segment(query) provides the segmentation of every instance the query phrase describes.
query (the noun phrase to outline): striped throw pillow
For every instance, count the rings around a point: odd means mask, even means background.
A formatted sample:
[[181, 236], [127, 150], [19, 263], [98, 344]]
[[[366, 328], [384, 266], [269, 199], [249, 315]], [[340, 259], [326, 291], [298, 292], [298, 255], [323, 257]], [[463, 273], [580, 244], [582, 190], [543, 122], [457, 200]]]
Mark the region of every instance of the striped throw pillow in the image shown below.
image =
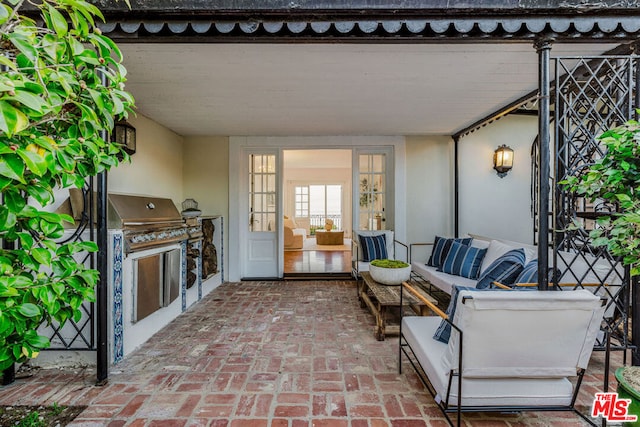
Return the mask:
[[527, 263], [517, 278], [514, 282], [515, 284], [524, 283], [538, 283], [538, 263], [537, 258]]
[[478, 279], [477, 288], [480, 289], [486, 288], [490, 286], [492, 282], [496, 281], [506, 285], [512, 285], [521, 273], [525, 263], [525, 256], [524, 249], [520, 248], [509, 251], [497, 259], [487, 267]]
[[368, 236], [359, 235], [360, 244], [362, 248], [363, 256], [363, 261], [368, 262], [377, 259], [387, 259], [388, 255], [386, 247], [386, 238], [384, 234]]
[[450, 274], [464, 277], [477, 280], [483, 259], [488, 249], [483, 249], [461, 244], [457, 242], [453, 242], [447, 255], [444, 261], [437, 270]]
[[457, 242], [466, 245], [470, 245], [473, 238], [448, 238], [437, 236], [435, 238], [433, 249], [430, 257], [427, 263], [427, 265], [435, 267], [440, 267], [444, 261], [448, 253], [453, 242]]
[[[517, 287], [518, 284], [533, 283], [538, 283], [538, 260], [534, 259], [526, 264], [521, 272], [517, 278], [514, 282], [514, 287]], [[549, 284], [558, 282], [561, 275], [559, 271], [553, 267], [549, 267], [548, 272], [548, 282]], [[534, 287], [529, 287], [529, 289], [537, 289]]]
[[[448, 306], [445, 312], [450, 322], [453, 322], [454, 320], [455, 311], [457, 306], [458, 292], [461, 290], [474, 290], [474, 288], [461, 286], [457, 285], [453, 285], [451, 292], [451, 298]], [[448, 343], [451, 333], [451, 327], [450, 323], [443, 319], [433, 335], [433, 339], [437, 340], [444, 343]]]

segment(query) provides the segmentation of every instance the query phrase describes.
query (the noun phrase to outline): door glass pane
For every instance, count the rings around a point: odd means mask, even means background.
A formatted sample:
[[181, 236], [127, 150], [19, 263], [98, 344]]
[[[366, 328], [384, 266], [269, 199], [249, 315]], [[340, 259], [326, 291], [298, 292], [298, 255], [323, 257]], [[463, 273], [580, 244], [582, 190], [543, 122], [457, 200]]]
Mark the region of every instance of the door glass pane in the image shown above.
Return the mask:
[[376, 230], [385, 229], [385, 208], [386, 190], [385, 186], [386, 180], [385, 166], [386, 160], [384, 154], [361, 154], [359, 157], [359, 213], [358, 217], [359, 223], [359, 229], [366, 230]]
[[265, 231], [276, 232], [276, 194], [275, 155], [251, 155], [250, 161], [249, 192], [249, 202], [250, 214], [249, 223], [250, 231], [254, 232]]

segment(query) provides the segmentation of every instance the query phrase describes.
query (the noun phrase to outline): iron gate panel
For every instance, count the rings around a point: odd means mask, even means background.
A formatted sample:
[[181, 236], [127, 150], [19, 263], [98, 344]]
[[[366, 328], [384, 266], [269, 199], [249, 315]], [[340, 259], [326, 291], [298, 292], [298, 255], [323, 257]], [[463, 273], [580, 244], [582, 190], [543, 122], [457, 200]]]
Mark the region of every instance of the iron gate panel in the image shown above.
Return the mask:
[[[51, 345], [48, 350], [84, 350], [93, 351], [97, 350], [95, 324], [95, 304], [85, 301], [81, 306], [82, 317], [77, 323], [72, 317], [61, 327], [56, 321], [49, 325], [40, 326], [39, 333], [50, 339]], [[95, 225], [91, 218], [95, 218], [95, 204], [90, 202], [93, 198], [94, 190], [91, 179], [81, 191], [81, 202], [80, 211], [76, 216], [75, 228], [67, 231], [68, 235], [61, 239], [58, 243], [89, 241], [95, 242]], [[96, 259], [97, 253], [81, 252], [75, 256], [76, 260], [93, 269], [96, 269]]]
[[[618, 206], [597, 202], [593, 203], [566, 190], [558, 183], [569, 177], [584, 175], [592, 164], [603, 157], [606, 148], [595, 138], [608, 129], [621, 124], [632, 118], [634, 114], [634, 86], [637, 56], [604, 56], [600, 57], [560, 57], [552, 59], [555, 70], [555, 180], [552, 209], [554, 222], [552, 229], [553, 265], [567, 272], [557, 282], [576, 282], [575, 288], [586, 288], [609, 299], [605, 319], [607, 329], [612, 332], [613, 349], [629, 348], [631, 344], [628, 325], [630, 285], [628, 269], [623, 267], [621, 260], [610, 255], [605, 246], [594, 246], [588, 231], [600, 226], [596, 219], [619, 210]], [[603, 335], [596, 342], [596, 348], [604, 348], [606, 343]]]

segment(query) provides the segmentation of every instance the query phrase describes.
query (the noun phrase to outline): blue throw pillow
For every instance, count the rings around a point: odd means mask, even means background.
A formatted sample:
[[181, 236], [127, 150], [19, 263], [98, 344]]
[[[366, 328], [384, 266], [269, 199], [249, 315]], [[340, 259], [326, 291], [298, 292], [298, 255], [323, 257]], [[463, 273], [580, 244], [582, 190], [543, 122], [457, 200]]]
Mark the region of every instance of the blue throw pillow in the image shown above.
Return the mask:
[[[455, 312], [457, 305], [458, 294], [460, 290], [473, 290], [476, 288], [453, 285], [451, 292], [451, 299], [445, 313], [448, 317], [449, 321], [453, 322]], [[433, 335], [433, 339], [437, 340], [444, 343], [448, 343], [451, 333], [451, 325], [445, 320], [443, 318], [440, 324]]]
[[450, 249], [451, 245], [454, 241], [466, 245], [470, 245], [473, 238], [447, 238], [436, 236], [435, 239], [433, 249], [430, 257], [427, 263], [427, 265], [435, 267], [440, 267], [444, 261]]
[[527, 263], [522, 270], [517, 278], [514, 282], [514, 284], [527, 283], [538, 283], [538, 260], [536, 259]]
[[461, 244], [457, 242], [453, 242], [447, 255], [444, 261], [438, 270], [446, 273], [473, 279], [477, 279], [483, 259], [488, 249], [483, 249]]
[[370, 236], [359, 235], [360, 244], [362, 248], [363, 256], [363, 261], [368, 262], [377, 259], [387, 259], [388, 255], [386, 247], [386, 241], [385, 234], [376, 235]]
[[524, 266], [525, 258], [524, 249], [520, 248], [509, 251], [497, 259], [482, 273], [478, 279], [477, 288], [482, 289], [489, 287], [492, 282], [496, 281], [506, 285], [512, 285], [518, 277]]
[[[536, 259], [527, 263], [517, 278], [514, 282], [514, 285], [522, 284], [527, 283], [538, 283], [538, 260]], [[552, 267], [549, 267], [548, 272], [548, 283], [554, 283], [559, 281], [560, 275], [558, 270]], [[530, 289], [536, 289], [536, 287], [527, 287]]]

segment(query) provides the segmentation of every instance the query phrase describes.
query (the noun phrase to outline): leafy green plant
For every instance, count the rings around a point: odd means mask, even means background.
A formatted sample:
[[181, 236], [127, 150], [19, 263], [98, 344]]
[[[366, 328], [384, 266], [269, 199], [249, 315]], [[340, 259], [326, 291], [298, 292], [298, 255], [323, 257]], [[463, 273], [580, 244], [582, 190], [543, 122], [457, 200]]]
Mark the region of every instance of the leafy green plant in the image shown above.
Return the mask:
[[597, 138], [607, 149], [605, 155], [594, 164], [581, 177], [571, 177], [561, 182], [567, 189], [592, 201], [603, 201], [619, 206], [619, 211], [597, 220], [597, 227], [589, 233], [595, 246], [606, 246], [610, 253], [621, 258], [624, 265], [629, 265], [632, 277], [640, 274], [640, 125], [635, 119], [606, 131]]
[[374, 202], [378, 200], [378, 188], [376, 183], [370, 183], [366, 177], [360, 180], [360, 196], [359, 203], [361, 207], [366, 207], [370, 205]]
[[46, 425], [42, 419], [40, 413], [37, 411], [33, 411], [27, 415], [15, 426], [20, 427], [46, 427]]
[[82, 0], [46, 0], [33, 3], [27, 12], [23, 13], [24, 0], [8, 0], [0, 4], [0, 189], [3, 203], [0, 207], [0, 237], [4, 244], [0, 252], [0, 370], [32, 357], [51, 344], [46, 337], [38, 335], [37, 329], [43, 322], [64, 324], [69, 318], [80, 319], [82, 301], [92, 301], [99, 273], [76, 260], [77, 254], [98, 249], [93, 242], [57, 243], [63, 232], [63, 222], [74, 222], [71, 217], [50, 212], [45, 209], [54, 201], [53, 188], [83, 187], [87, 179], [118, 164], [118, 157], [128, 160], [127, 154], [117, 145], [103, 138], [103, 132], [113, 128], [115, 118], [127, 117], [134, 104], [133, 97], [123, 89], [127, 71], [121, 64], [122, 56], [115, 43], [100, 32], [95, 20], [104, 18], [96, 7]]

